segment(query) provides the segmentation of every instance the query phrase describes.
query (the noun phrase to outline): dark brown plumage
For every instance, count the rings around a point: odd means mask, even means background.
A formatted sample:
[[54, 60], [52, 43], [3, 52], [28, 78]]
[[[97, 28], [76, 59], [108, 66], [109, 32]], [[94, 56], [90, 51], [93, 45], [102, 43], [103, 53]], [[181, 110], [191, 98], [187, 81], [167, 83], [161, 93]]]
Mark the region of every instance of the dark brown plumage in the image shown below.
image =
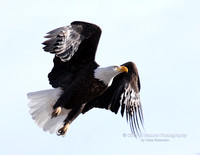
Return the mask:
[[123, 116], [125, 111], [127, 119], [130, 123], [131, 130], [134, 134], [138, 134], [140, 131], [140, 124], [143, 124], [143, 115], [139, 96], [140, 84], [139, 76], [136, 65], [132, 62], [128, 62], [120, 66], [100, 67], [95, 61], [95, 55], [101, 33], [101, 29], [96, 25], [89, 23], [76, 21], [67, 26], [59, 28], [49, 32], [47, 36], [48, 40], [44, 42], [44, 50], [53, 54], [55, 54], [54, 62], [54, 66], [48, 77], [50, 83], [54, 89], [31, 93], [27, 94], [31, 101], [29, 104], [31, 114], [36, 123], [46, 131], [53, 133], [57, 132], [58, 135], [64, 135], [66, 132], [69, 126], [79, 114], [84, 113], [95, 107], [98, 108], [104, 108], [113, 112], [116, 114], [121, 106], [121, 115]]

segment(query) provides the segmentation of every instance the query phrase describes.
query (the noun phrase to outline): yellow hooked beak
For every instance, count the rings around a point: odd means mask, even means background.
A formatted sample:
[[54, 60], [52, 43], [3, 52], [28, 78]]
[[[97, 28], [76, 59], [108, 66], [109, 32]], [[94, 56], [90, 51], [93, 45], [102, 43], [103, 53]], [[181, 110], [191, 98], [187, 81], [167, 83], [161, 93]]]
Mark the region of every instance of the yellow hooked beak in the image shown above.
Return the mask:
[[128, 68], [124, 66], [119, 66], [117, 70], [117, 71], [124, 72], [128, 72]]

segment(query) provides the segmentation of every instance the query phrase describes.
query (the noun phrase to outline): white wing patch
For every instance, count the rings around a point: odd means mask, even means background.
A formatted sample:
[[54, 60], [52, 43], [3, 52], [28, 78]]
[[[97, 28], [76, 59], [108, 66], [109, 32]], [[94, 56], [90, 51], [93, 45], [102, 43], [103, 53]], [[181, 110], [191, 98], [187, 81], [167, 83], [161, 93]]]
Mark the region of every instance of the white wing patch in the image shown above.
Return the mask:
[[143, 117], [141, 104], [140, 100], [140, 96], [139, 93], [136, 93], [131, 86], [132, 85], [127, 85], [124, 90], [124, 93], [121, 94], [120, 104], [122, 107], [123, 103], [125, 105], [127, 121], [130, 123], [131, 130], [135, 135], [135, 133], [139, 134], [140, 131], [138, 117], [139, 115], [140, 122], [142, 125], [143, 127]]
[[74, 30], [76, 29], [80, 31], [82, 27], [74, 25], [73, 26], [69, 25], [71, 26], [66, 26], [58, 28], [47, 33], [48, 35], [44, 37], [47, 38], [51, 38], [49, 39], [42, 44], [46, 45], [43, 49], [48, 52], [56, 54], [56, 56], [60, 57], [60, 59], [64, 62], [69, 61], [78, 49], [80, 44], [84, 38], [85, 37], [76, 31]]

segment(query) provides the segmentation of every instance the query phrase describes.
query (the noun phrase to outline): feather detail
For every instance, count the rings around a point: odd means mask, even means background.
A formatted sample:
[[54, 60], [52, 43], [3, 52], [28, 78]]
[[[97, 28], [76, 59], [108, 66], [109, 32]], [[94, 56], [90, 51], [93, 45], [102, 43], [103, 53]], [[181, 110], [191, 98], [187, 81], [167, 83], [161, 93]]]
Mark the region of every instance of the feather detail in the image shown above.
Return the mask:
[[46, 46], [43, 49], [47, 52], [49, 52], [55, 54], [56, 54], [57, 57], [61, 57], [60, 58], [63, 62], [68, 61], [69, 61], [78, 49], [79, 46], [84, 37], [75, 30], [77, 30], [81, 31], [81, 29], [80, 25], [79, 27], [75, 25], [68, 25], [70, 26], [66, 26], [58, 28], [47, 33], [48, 35], [44, 37], [49, 39], [42, 43]]
[[64, 124], [64, 121], [70, 111], [63, 108], [62, 107], [61, 112], [57, 117], [51, 118], [51, 115], [53, 111], [53, 106], [56, 102], [60, 96], [63, 92], [64, 91], [60, 88], [55, 88], [57, 89], [52, 89], [40, 91], [29, 93], [27, 95], [30, 100], [29, 104], [28, 105], [30, 109], [30, 111], [29, 111], [32, 116], [33, 119], [39, 127], [43, 128], [44, 131], [48, 131], [52, 134], [57, 132]]

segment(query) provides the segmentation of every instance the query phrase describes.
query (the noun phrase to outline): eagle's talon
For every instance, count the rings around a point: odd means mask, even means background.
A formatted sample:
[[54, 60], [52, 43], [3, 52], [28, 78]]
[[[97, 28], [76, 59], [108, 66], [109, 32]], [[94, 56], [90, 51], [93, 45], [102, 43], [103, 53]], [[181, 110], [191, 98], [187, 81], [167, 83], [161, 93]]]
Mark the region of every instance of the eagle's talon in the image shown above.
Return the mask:
[[61, 129], [59, 129], [58, 132], [57, 136], [58, 134], [58, 136], [63, 135], [64, 135], [64, 131]]
[[64, 125], [62, 128], [61, 127], [58, 131], [58, 135], [57, 133], [58, 136], [63, 135], [66, 133], [69, 127], [69, 124]]
[[51, 116], [53, 117], [51, 118], [56, 117], [61, 113], [61, 107], [58, 107], [53, 111]]

